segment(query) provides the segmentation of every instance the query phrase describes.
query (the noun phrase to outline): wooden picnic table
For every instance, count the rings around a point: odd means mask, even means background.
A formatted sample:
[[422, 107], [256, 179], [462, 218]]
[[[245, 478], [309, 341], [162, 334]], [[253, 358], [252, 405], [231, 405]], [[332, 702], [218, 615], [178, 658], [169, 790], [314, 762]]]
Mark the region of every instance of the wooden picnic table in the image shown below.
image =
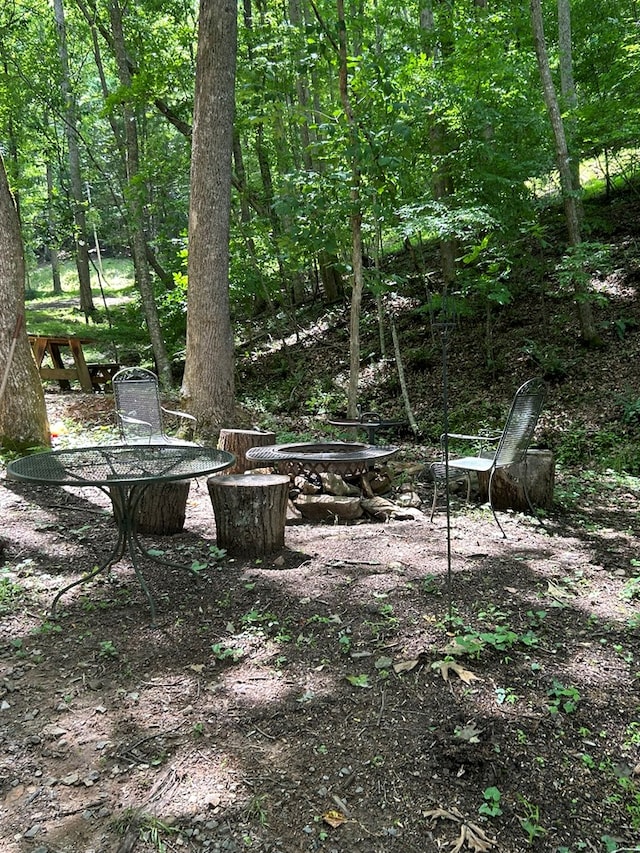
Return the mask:
[[[94, 343], [93, 339], [74, 336], [30, 335], [29, 336], [34, 358], [42, 380], [53, 380], [58, 381], [61, 389], [65, 391], [71, 390], [71, 380], [78, 381], [83, 391], [92, 392], [106, 386], [120, 366], [114, 363], [87, 363], [83, 351], [83, 345]], [[73, 363], [65, 363], [63, 356], [64, 349], [70, 354]]]

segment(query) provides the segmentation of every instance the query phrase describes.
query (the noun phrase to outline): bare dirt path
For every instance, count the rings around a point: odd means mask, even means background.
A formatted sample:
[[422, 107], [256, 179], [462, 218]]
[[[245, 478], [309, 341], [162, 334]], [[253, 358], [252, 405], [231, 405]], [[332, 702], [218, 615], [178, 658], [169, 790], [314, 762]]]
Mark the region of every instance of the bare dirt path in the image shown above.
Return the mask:
[[[450, 850], [559, 851], [636, 849], [640, 830], [640, 670], [638, 550], [638, 481], [603, 477], [587, 492], [566, 471], [557, 484], [558, 506], [545, 529], [529, 517], [508, 514], [504, 541], [486, 509], [453, 504], [450, 576], [444, 513], [428, 520], [287, 527], [285, 552], [266, 560], [216, 560], [214, 519], [205, 482], [191, 488], [185, 533], [150, 543], [182, 562], [209, 563], [198, 578], [152, 564], [144, 568], [160, 612], [156, 627], [150, 625], [146, 600], [127, 562], [64, 597], [57, 622], [46, 616], [54, 592], [107, 554], [115, 533], [105, 497], [95, 490], [41, 489], [4, 481], [0, 489], [5, 559], [0, 580], [0, 849], [5, 853], [124, 853], [128, 851], [325, 851], [331, 853]], [[93, 395], [93, 411], [84, 407], [87, 435], [108, 421], [109, 400]], [[417, 483], [428, 506], [431, 486]]]

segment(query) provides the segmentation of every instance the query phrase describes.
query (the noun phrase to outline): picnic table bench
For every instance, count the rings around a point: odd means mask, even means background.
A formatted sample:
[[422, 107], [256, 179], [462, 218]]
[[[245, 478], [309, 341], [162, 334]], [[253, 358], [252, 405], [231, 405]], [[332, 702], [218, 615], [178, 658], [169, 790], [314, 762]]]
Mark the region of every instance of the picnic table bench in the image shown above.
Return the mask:
[[[53, 380], [58, 382], [62, 390], [71, 391], [71, 380], [79, 381], [82, 391], [89, 392], [105, 389], [119, 368], [116, 363], [87, 363], [82, 345], [94, 343], [93, 339], [74, 336], [29, 335], [29, 337], [34, 358], [42, 380]], [[72, 363], [65, 363], [62, 350], [67, 350], [71, 357]]]

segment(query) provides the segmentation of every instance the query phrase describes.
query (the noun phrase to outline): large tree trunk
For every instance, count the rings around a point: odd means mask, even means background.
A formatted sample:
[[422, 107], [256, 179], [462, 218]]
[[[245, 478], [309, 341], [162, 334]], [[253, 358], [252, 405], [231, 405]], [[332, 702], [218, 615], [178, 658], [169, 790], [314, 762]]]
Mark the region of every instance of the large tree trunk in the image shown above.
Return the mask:
[[8, 184], [3, 162], [0, 157], [0, 392], [0, 444], [8, 448], [22, 450], [35, 445], [50, 446], [50, 433], [41, 381], [31, 350], [24, 323], [19, 321], [24, 315], [25, 268], [20, 228], [16, 209]]
[[189, 230], [187, 339], [185, 368], [182, 392], [189, 410], [196, 416], [202, 434], [212, 437], [224, 425], [232, 426], [234, 407], [234, 355], [229, 300], [229, 231], [237, 26], [235, 4], [229, 0], [201, 0], [195, 89]]
[[64, 9], [62, 0], [54, 0], [54, 10], [58, 41], [58, 50], [62, 73], [60, 84], [65, 107], [65, 124], [68, 149], [70, 184], [75, 231], [76, 267], [78, 272], [81, 310], [87, 318], [95, 312], [91, 288], [86, 220], [77, 132], [76, 99], [71, 87], [66, 35]]
[[[531, 15], [535, 49], [545, 102], [553, 133], [555, 145], [556, 163], [559, 171], [569, 246], [573, 248], [577, 247], [582, 243], [579, 210], [576, 195], [564, 125], [551, 73], [544, 31], [541, 0], [531, 0]], [[581, 275], [574, 278], [574, 290], [582, 340], [589, 345], [597, 345], [600, 340], [593, 318], [590, 298]]]

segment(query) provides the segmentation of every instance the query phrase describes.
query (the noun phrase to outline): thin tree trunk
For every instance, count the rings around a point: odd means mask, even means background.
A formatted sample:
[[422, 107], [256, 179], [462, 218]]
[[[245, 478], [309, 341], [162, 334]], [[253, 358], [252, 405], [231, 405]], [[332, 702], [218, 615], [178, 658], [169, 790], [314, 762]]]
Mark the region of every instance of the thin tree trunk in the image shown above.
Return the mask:
[[47, 196], [47, 249], [52, 272], [53, 294], [62, 294], [62, 289], [60, 271], [58, 248], [55, 219], [53, 211], [53, 172], [51, 164], [47, 159], [46, 168]]
[[415, 436], [418, 434], [419, 430], [411, 405], [407, 388], [398, 334], [395, 320], [392, 316], [391, 321], [391, 328], [393, 345], [400, 387], [406, 414], [411, 429]]
[[[145, 201], [145, 192], [144, 183], [140, 180], [138, 126], [137, 116], [126, 100], [122, 105], [126, 154], [127, 201], [130, 220], [128, 224], [130, 230], [132, 254], [136, 278], [141, 295], [144, 315], [150, 338], [160, 382], [165, 387], [170, 387], [172, 383], [171, 364], [168, 356], [160, 323], [147, 257], [147, 246], [144, 209]], [[126, 50], [122, 20], [122, 9], [117, 1], [110, 3], [110, 11], [113, 39], [113, 44], [120, 83], [125, 89], [130, 89], [132, 82]]]
[[[575, 112], [577, 105], [577, 98], [573, 71], [571, 17], [570, 4], [569, 0], [558, 0], [559, 69], [560, 73], [560, 88], [567, 116], [565, 123], [570, 149], [574, 140], [576, 123], [575, 118]], [[576, 196], [576, 200], [579, 223], [582, 223], [583, 216], [581, 199], [580, 163], [578, 158], [574, 156], [569, 161], [572, 179], [572, 187]]]
[[[545, 37], [541, 5], [541, 0], [530, 0], [534, 43], [544, 97], [553, 133], [555, 144], [556, 161], [559, 172], [564, 209], [567, 226], [569, 247], [576, 248], [582, 243], [578, 207], [574, 191], [570, 160], [563, 121], [551, 73]], [[574, 290], [582, 339], [589, 345], [597, 345], [600, 339], [595, 327], [589, 295], [581, 276], [574, 278]]]
[[[449, 170], [444, 166], [450, 153], [450, 144], [446, 129], [437, 117], [430, 130], [429, 147], [435, 166], [432, 182], [434, 198], [439, 201], [445, 200], [455, 192]], [[445, 14], [447, 27], [443, 27], [438, 35], [438, 41], [433, 40], [436, 33], [436, 21], [431, 3], [421, 10], [420, 27], [430, 36], [430, 42], [425, 45], [426, 50], [430, 53], [434, 61], [439, 63], [454, 51], [454, 40], [451, 22], [452, 11], [449, 0], [435, 0], [437, 5], [446, 7], [439, 17]], [[439, 249], [441, 268], [443, 279], [443, 297], [445, 301], [456, 280], [457, 241], [452, 237], [443, 237], [439, 241]]]
[[[350, 315], [350, 366], [347, 401], [347, 417], [357, 418], [360, 368], [360, 323], [363, 287], [362, 212], [360, 193], [361, 174], [356, 152], [352, 155], [351, 172], [351, 207], [350, 222], [352, 242], [352, 274], [353, 278]], [[342, 104], [354, 152], [357, 151], [358, 130], [348, 90], [347, 41], [344, 8], [344, 0], [337, 0], [339, 63], [339, 82]]]
[[75, 95], [72, 91], [67, 47], [64, 8], [62, 0], [54, 0], [54, 11], [58, 40], [58, 50], [62, 73], [60, 83], [65, 110], [66, 134], [68, 149], [70, 186], [75, 230], [76, 265], [78, 274], [80, 297], [80, 308], [87, 318], [95, 313], [91, 287], [87, 231], [77, 132], [77, 116]]

